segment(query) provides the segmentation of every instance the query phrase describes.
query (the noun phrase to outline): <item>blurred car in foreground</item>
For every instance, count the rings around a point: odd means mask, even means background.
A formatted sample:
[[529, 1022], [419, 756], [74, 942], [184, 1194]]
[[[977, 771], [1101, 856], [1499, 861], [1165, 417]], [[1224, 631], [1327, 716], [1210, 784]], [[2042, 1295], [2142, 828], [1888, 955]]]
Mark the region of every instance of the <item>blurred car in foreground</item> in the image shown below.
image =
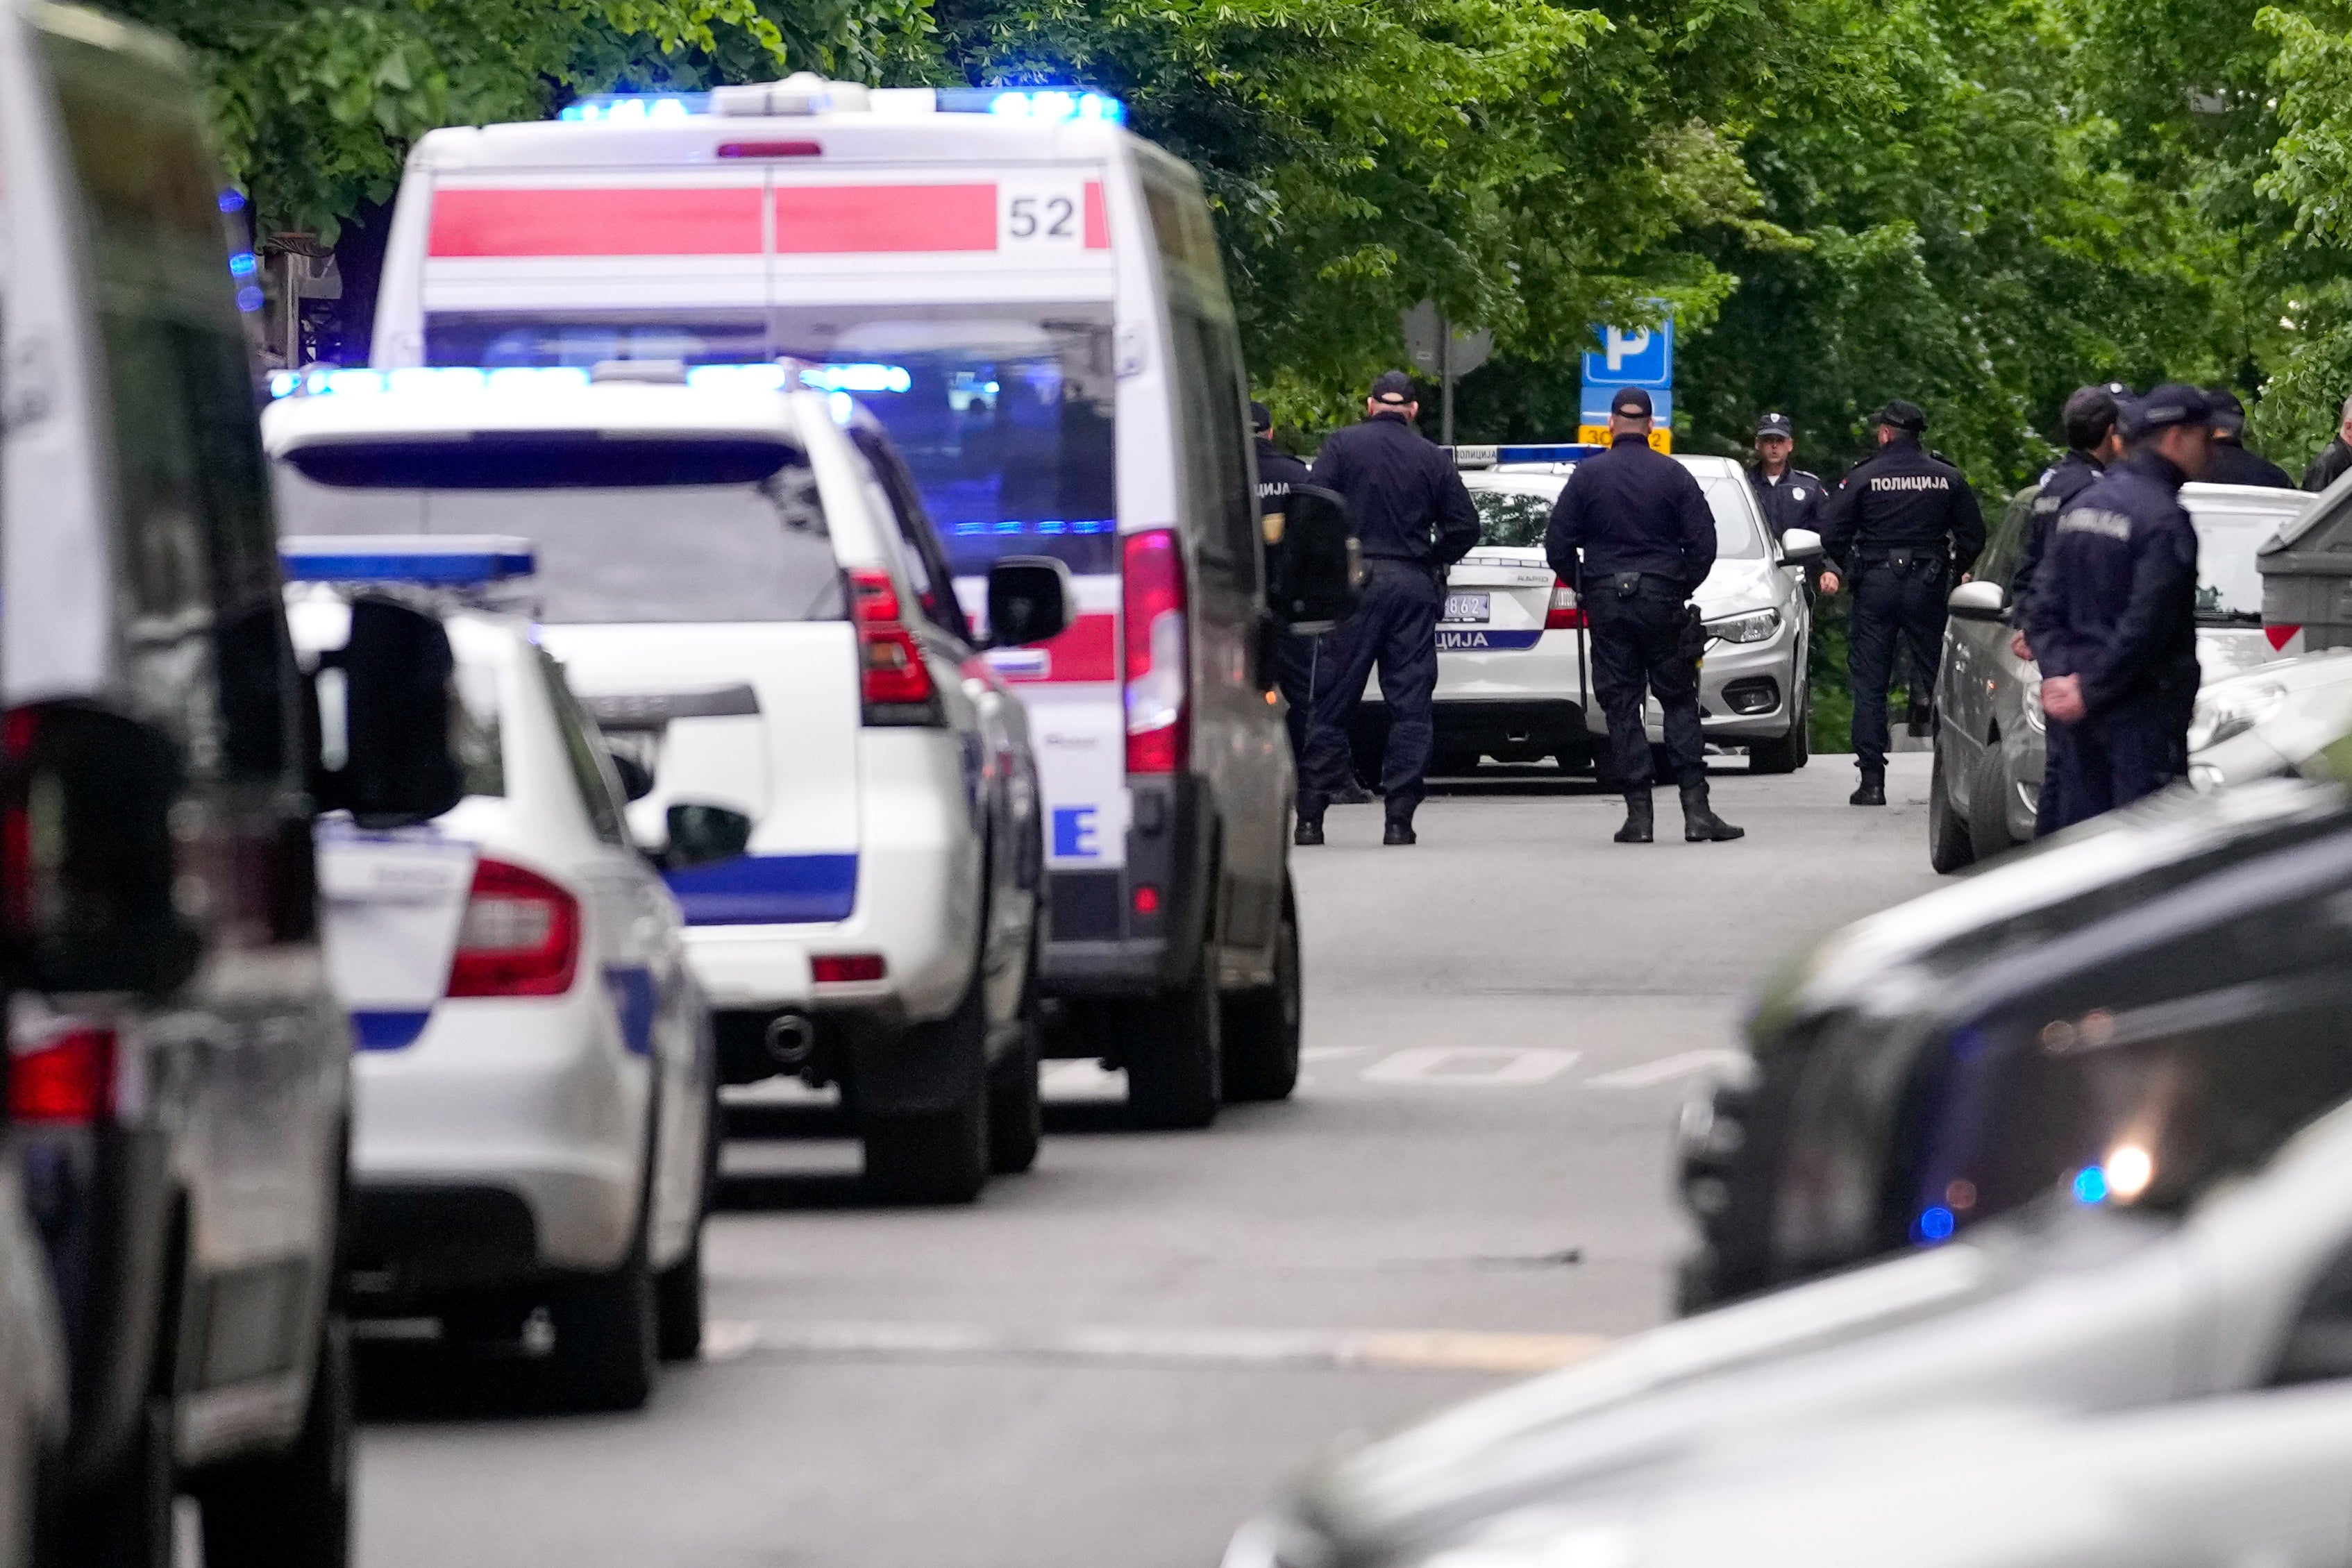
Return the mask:
[[[1551, 509], [1577, 462], [1599, 447], [1563, 444], [1455, 447], [1453, 454], [1481, 518], [1480, 542], [1451, 569], [1440, 630], [1432, 770], [1466, 772], [1485, 756], [1505, 763], [1554, 758], [1565, 771], [1588, 770], [1605, 754], [1606, 726], [1588, 680], [1585, 622], [1572, 585], [1557, 580], [1542, 548]], [[1753, 772], [1789, 772], [1805, 764], [1810, 612], [1801, 566], [1819, 554], [1819, 538], [1802, 530], [1777, 541], [1763, 520], [1743, 471], [1727, 458], [1687, 456], [1677, 459], [1698, 479], [1717, 524], [1717, 562], [1696, 592], [1709, 634], [1701, 669], [1701, 725], [1709, 742], [1746, 747]], [[1375, 681], [1358, 718], [1354, 738], [1360, 770], [1375, 778], [1386, 719]], [[1653, 743], [1663, 739], [1662, 716], [1653, 700], [1644, 713]]]
[[1685, 1110], [1681, 1191], [1704, 1239], [1683, 1270], [1682, 1301], [1693, 1308], [1798, 1281], [1945, 1237], [2015, 1207], [2064, 1180], [2123, 1182], [2149, 1201], [2174, 1203], [2241, 1171], [2352, 1088], [2352, 831], [2340, 787], [2280, 779], [2204, 797], [2180, 789], [2110, 814], [1954, 884], [1855, 924], [1817, 946], [1769, 987], [1748, 1026], [1753, 1070], [1702, 1092]]
[[[1580, 1490], [1570, 1498], [1509, 1510], [1423, 1563], [1465, 1568], [2341, 1568], [2352, 1551], [2352, 1389], [2327, 1385], [2089, 1416], [2055, 1413], [2031, 1400], [1885, 1416], [1759, 1435], [1744, 1429], [1696, 1447], [1685, 1458]], [[1262, 1568], [1268, 1557], [1245, 1539], [1228, 1560]]]
[[[2030, 526], [2032, 489], [2015, 497], [1973, 569], [1973, 579], [1952, 591], [1939, 672], [1928, 821], [1931, 864], [1948, 873], [2032, 840], [2042, 774], [2045, 735], [2036, 664], [2012, 653], [2010, 588]], [[2263, 583], [2255, 567], [2256, 552], [2279, 528], [2303, 515], [2312, 497], [2266, 487], [2189, 484], [2179, 494], [2199, 535], [2198, 655], [2204, 682], [2216, 683], [2279, 657], [2278, 648], [2262, 626]]]
[[[2006, 1219], [1922, 1251], [1639, 1333], [1585, 1362], [1454, 1408], [1334, 1461], [1234, 1540], [1225, 1568], [1459, 1568], [1644, 1561], [1624, 1553], [1510, 1554], [1507, 1535], [1661, 1490], [1670, 1503], [1679, 1476], [1714, 1454], [1761, 1465], [1856, 1437], [1847, 1452], [1865, 1465], [1902, 1450], [1873, 1429], [1886, 1420], [1951, 1425], [1909, 1450], [1929, 1464], [1978, 1419], [1976, 1446], [1958, 1449], [1956, 1475], [1989, 1446], [2003, 1412], [2083, 1415], [2145, 1409], [2221, 1395], [2352, 1375], [2352, 1108], [2341, 1108], [2284, 1140], [2236, 1181], [2219, 1181], [2189, 1197], [2068, 1179]], [[1932, 1563], [1946, 1517], [1929, 1517], [1916, 1541], [1889, 1541], [1883, 1562]], [[1986, 1510], [2000, 1494], [1945, 1488], [1952, 1513]]]
[[[352, 1020], [355, 1045], [352, 1222], [343, 1242], [348, 1298], [355, 1315], [440, 1318], [444, 1340], [514, 1343], [534, 1309], [548, 1314], [551, 1369], [564, 1398], [583, 1408], [635, 1408], [650, 1395], [656, 1360], [691, 1359], [702, 1333], [702, 1223], [713, 1195], [718, 1124], [715, 1054], [706, 1001], [688, 966], [677, 902], [629, 837], [622, 778], [526, 619], [451, 602], [436, 606], [449, 637], [465, 797], [433, 822], [382, 831], [351, 819], [320, 824], [317, 856], [331, 975]], [[532, 558], [523, 540], [394, 536], [282, 541], [297, 656], [314, 661], [394, 596], [433, 605], [435, 591], [523, 587]], [[674, 800], [659, 864], [675, 871], [731, 859], [750, 835], [750, 819], [724, 806]], [[633, 765], [625, 770], [642, 795], [651, 779]]]

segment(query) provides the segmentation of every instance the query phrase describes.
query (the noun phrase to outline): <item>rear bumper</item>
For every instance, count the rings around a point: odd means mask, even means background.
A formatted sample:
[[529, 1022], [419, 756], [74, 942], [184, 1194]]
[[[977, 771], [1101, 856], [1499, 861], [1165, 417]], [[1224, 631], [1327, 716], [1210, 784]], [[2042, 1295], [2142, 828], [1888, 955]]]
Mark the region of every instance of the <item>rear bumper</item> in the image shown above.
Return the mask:
[[[1040, 948], [1040, 985], [1052, 996], [1144, 995], [1170, 989], [1190, 976], [1198, 961], [1205, 904], [1211, 894], [1208, 846], [1213, 841], [1213, 802], [1200, 780], [1189, 774], [1129, 779], [1131, 809], [1124, 866], [1117, 870], [1049, 871], [1050, 920]], [[1137, 908], [1137, 890], [1154, 889], [1156, 908], [1147, 915]]]
[[[453, 1269], [469, 1288], [519, 1281], [550, 1270], [606, 1270], [617, 1265], [634, 1239], [642, 1192], [652, 1085], [651, 1061], [626, 1051], [598, 987], [589, 981], [565, 998], [445, 999], [414, 1045], [358, 1054], [357, 1101], [352, 1162], [365, 1247], [354, 1247], [349, 1281], [356, 1306], [412, 1299]], [[400, 1220], [436, 1203], [520, 1211], [526, 1222], [495, 1229], [502, 1245], [521, 1235], [530, 1245], [469, 1252], [460, 1241]], [[365, 1219], [372, 1209], [394, 1218], [372, 1228]], [[505, 1280], [491, 1268], [502, 1257]]]
[[[1433, 753], [1474, 752], [1505, 761], [1524, 761], [1562, 755], [1579, 758], [1590, 750], [1585, 706], [1573, 698], [1535, 696], [1450, 698], [1441, 695], [1433, 706]], [[1359, 754], [1377, 755], [1389, 722], [1388, 707], [1382, 702], [1369, 702], [1360, 706], [1350, 734]]]

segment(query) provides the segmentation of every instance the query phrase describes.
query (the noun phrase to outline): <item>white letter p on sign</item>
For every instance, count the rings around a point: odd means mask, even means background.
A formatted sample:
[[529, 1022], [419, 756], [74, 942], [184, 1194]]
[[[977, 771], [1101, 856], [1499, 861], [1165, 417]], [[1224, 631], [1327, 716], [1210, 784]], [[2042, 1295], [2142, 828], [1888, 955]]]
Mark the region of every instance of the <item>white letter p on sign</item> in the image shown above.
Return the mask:
[[1646, 351], [1652, 340], [1651, 329], [1635, 328], [1630, 336], [1623, 329], [1614, 327], [1605, 329], [1604, 342], [1608, 368], [1612, 371], [1622, 369], [1623, 360], [1630, 356], [1637, 356]]

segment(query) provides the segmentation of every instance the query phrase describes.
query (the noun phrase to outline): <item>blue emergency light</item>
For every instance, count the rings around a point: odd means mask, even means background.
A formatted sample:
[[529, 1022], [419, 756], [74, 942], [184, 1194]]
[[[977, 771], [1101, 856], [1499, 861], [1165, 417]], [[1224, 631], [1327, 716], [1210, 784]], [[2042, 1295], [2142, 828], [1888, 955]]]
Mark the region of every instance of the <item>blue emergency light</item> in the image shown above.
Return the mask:
[[710, 94], [703, 93], [639, 94], [612, 93], [586, 96], [559, 110], [558, 120], [577, 122], [629, 124], [672, 123], [709, 112]]
[[530, 539], [510, 536], [467, 535], [290, 536], [278, 542], [284, 574], [290, 582], [394, 582], [433, 587], [480, 587], [534, 575], [536, 548]]
[[317, 368], [302, 371], [278, 371], [269, 377], [269, 390], [274, 399], [303, 395], [367, 396], [386, 393], [455, 393], [478, 392], [524, 393], [578, 390], [591, 385], [591, 371], [579, 366], [466, 367], [420, 366], [389, 370]]
[[1480, 468], [1509, 464], [1553, 464], [1579, 462], [1600, 454], [1605, 448], [1590, 443], [1542, 444], [1487, 445], [1460, 445], [1451, 448], [1457, 467]]
[[[1124, 125], [1127, 116], [1124, 103], [1110, 95], [1074, 87], [1034, 85], [1016, 88], [969, 88], [935, 89], [931, 106], [936, 112], [982, 114], [1043, 123], [1076, 121]], [[579, 123], [622, 124], [671, 123], [712, 113], [712, 95], [707, 92], [647, 94], [614, 93], [590, 95], [578, 99], [558, 111], [559, 120]]]

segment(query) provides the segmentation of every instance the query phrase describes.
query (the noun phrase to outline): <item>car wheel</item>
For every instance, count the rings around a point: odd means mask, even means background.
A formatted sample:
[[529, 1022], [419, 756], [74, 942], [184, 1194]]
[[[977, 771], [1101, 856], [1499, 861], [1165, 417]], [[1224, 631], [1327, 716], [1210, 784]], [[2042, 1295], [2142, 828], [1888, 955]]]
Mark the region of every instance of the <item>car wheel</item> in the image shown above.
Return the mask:
[[354, 1395], [350, 1328], [341, 1313], [329, 1312], [322, 1322], [310, 1392], [300, 1433], [284, 1451], [235, 1461], [205, 1477], [198, 1486], [205, 1563], [212, 1565], [268, 1564], [273, 1568], [344, 1568], [351, 1557], [351, 1489]]
[[612, 1273], [583, 1281], [560, 1294], [549, 1306], [555, 1336], [551, 1366], [562, 1400], [575, 1409], [605, 1411], [639, 1409], [650, 1396], [660, 1354], [656, 1281], [639, 1241], [627, 1262]]
[[[865, 1176], [875, 1189], [890, 1201], [919, 1204], [957, 1204], [972, 1202], [985, 1186], [990, 1170], [991, 1084], [983, 1073], [979, 1087], [961, 1102], [938, 1110], [860, 1113]], [[983, 976], [977, 962], [965, 997], [946, 1019], [917, 1029], [932, 1039], [908, 1041], [908, 1048], [960, 1061], [984, 1061], [986, 1019]]]
[[1987, 861], [2015, 847], [2017, 841], [2010, 831], [2006, 804], [2010, 787], [2006, 761], [1996, 738], [1987, 747], [1973, 773], [1970, 795], [1972, 805], [1968, 825], [1975, 860]]
[[1971, 863], [1976, 857], [1969, 821], [1960, 816], [1950, 800], [1945, 750], [1939, 738], [1934, 747], [1927, 814], [1931, 867], [1941, 874], [1954, 873]]
[[1196, 1129], [1213, 1123], [1222, 1101], [1222, 1010], [1210, 946], [1204, 940], [1191, 980], [1174, 992], [1120, 1006], [1111, 1013], [1114, 1049], [1128, 1075], [1128, 1106], [1136, 1124], [1154, 1129]]
[[1292, 1095], [1298, 1076], [1302, 1014], [1301, 975], [1295, 900], [1286, 881], [1275, 946], [1273, 984], [1226, 998], [1221, 1021], [1223, 1053], [1223, 1099], [1228, 1103], [1282, 1101]]
[[1803, 686], [1800, 685], [1788, 730], [1783, 736], [1751, 742], [1748, 750], [1749, 771], [1754, 774], [1780, 775], [1790, 773], [1804, 766], [1810, 758], [1808, 702]]
[[94, 1482], [59, 1503], [44, 1531], [45, 1549], [36, 1553], [37, 1561], [79, 1564], [102, 1564], [109, 1568], [170, 1568], [174, 1557], [173, 1511], [180, 1480], [173, 1451], [173, 1405], [167, 1397], [153, 1395], [144, 1403], [122, 1450]]
[[657, 1358], [664, 1363], [696, 1360], [701, 1348], [705, 1312], [702, 1224], [698, 1218], [688, 1249], [678, 1261], [656, 1276]]
[[1033, 1167], [1042, 1141], [1039, 1043], [1040, 1030], [1034, 999], [1025, 1017], [1022, 1044], [1005, 1054], [991, 1070], [988, 1100], [988, 1141], [990, 1169], [996, 1174], [1020, 1174]]

